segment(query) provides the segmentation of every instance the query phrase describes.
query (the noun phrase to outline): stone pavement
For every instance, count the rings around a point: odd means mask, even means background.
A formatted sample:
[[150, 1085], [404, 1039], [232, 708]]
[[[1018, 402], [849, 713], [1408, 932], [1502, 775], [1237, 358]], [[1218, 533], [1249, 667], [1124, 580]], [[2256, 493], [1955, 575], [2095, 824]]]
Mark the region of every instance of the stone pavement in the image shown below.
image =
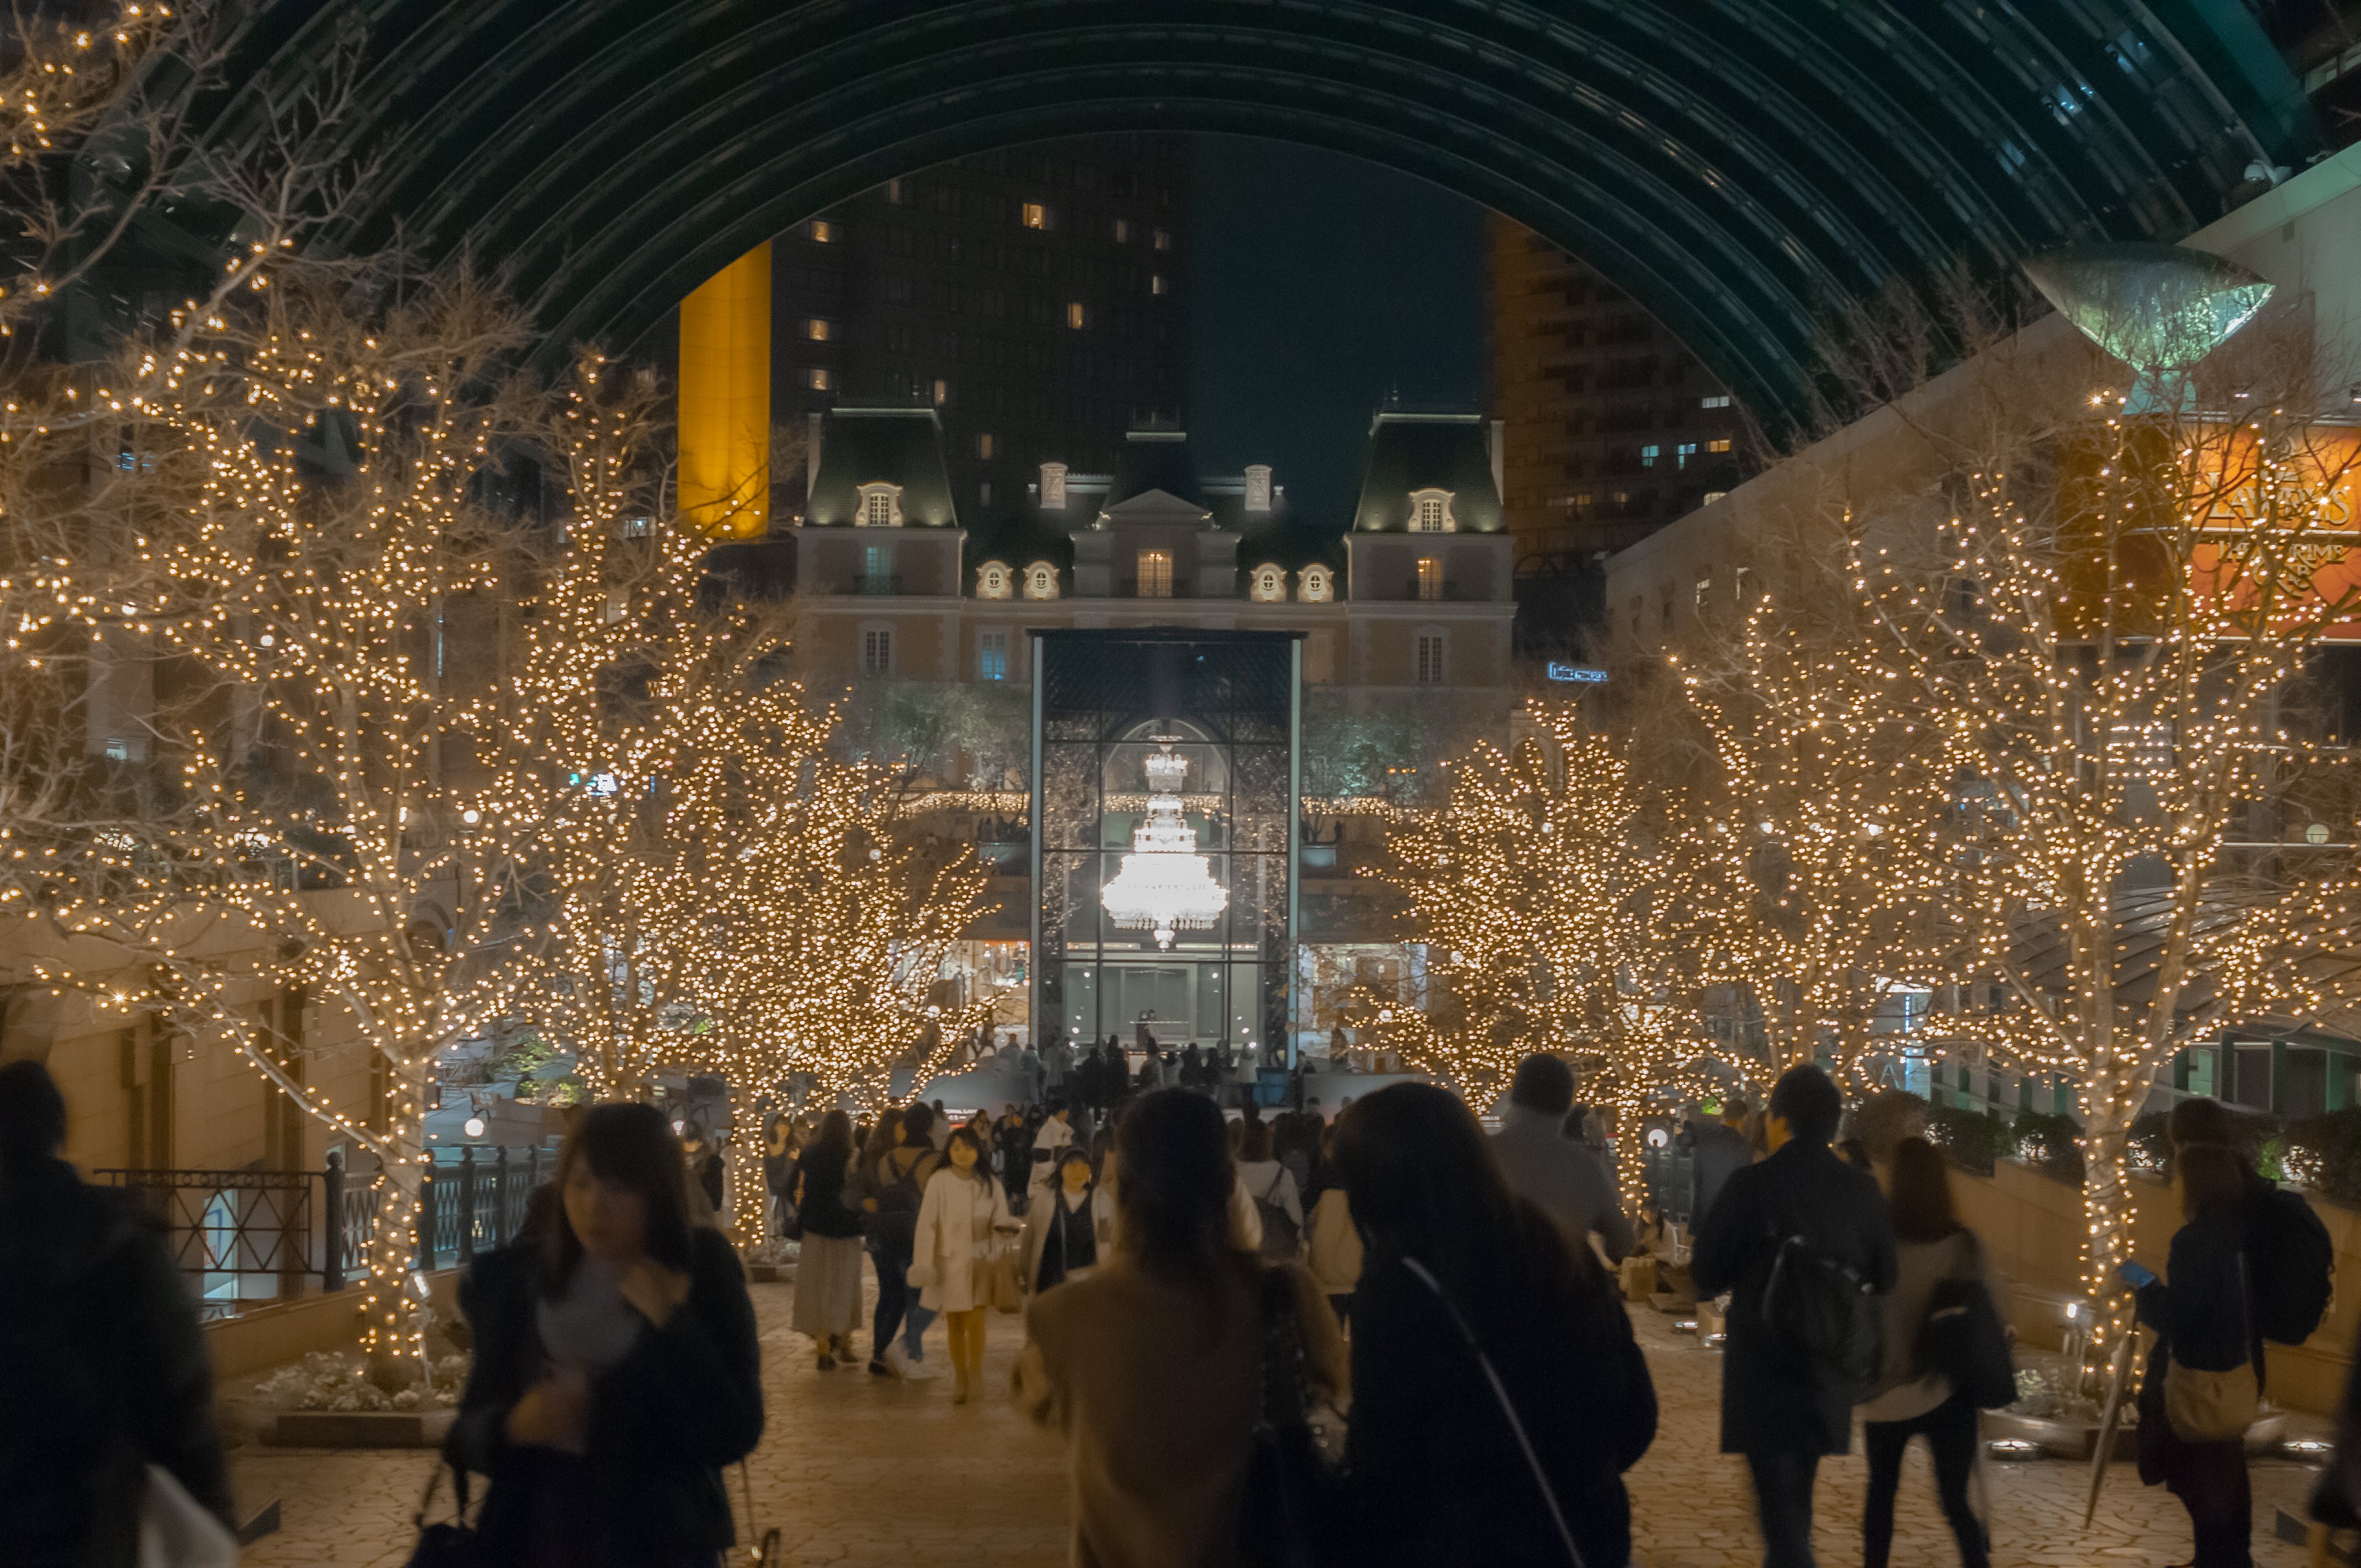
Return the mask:
[[[1029, 1427], [999, 1398], [961, 1408], [950, 1404], [947, 1379], [912, 1386], [872, 1378], [858, 1367], [818, 1373], [807, 1341], [786, 1330], [791, 1287], [752, 1287], [762, 1324], [769, 1433], [750, 1465], [758, 1525], [782, 1530], [785, 1561], [800, 1568], [942, 1561], [955, 1553], [999, 1568], [1049, 1568], [1065, 1561], [1066, 1531], [1061, 1445], [1056, 1436]], [[1751, 1568], [1760, 1561], [1742, 1462], [1716, 1453], [1719, 1357], [1642, 1308], [1636, 1318], [1659, 1392], [1664, 1418], [1655, 1445], [1631, 1475], [1638, 1557], [1644, 1568]], [[403, 1563], [412, 1544], [410, 1521], [430, 1463], [423, 1453], [322, 1452], [246, 1448], [235, 1455], [234, 1475], [242, 1503], [280, 1496], [284, 1527], [245, 1554], [250, 1568], [360, 1568]], [[2129, 1464], [2114, 1466], [2092, 1533], [2080, 1531], [2084, 1466], [2034, 1460], [1986, 1465], [1996, 1568], [2104, 1564], [2160, 1568], [2188, 1557], [2186, 1516], [2161, 1489], [2140, 1488]], [[1937, 1506], [1923, 1444], [1915, 1445], [1904, 1476], [1894, 1563], [1902, 1568], [1957, 1562]], [[1824, 1564], [1857, 1564], [1863, 1465], [1857, 1453], [1822, 1465], [1817, 1543]], [[2270, 1507], [2301, 1499], [2311, 1472], [2290, 1463], [2255, 1465], [2257, 1568], [2298, 1568], [2301, 1550], [2269, 1537]], [[986, 1360], [987, 1386], [1001, 1390], [1020, 1343], [1018, 1318], [994, 1317]], [[944, 1357], [939, 1330], [930, 1336], [933, 1358]]]

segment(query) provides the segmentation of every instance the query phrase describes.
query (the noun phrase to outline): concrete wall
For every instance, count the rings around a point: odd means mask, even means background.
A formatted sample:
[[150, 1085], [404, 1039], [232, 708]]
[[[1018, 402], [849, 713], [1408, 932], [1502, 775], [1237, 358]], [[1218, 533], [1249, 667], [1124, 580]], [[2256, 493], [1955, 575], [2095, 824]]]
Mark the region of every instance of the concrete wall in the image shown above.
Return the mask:
[[[2005, 1160], [1988, 1178], [1953, 1172], [1953, 1191], [1961, 1220], [1982, 1239], [1993, 1269], [2008, 1286], [2004, 1310], [2024, 1343], [2047, 1348], [2059, 1347], [2069, 1327], [2064, 1305], [2084, 1299], [2080, 1275], [2083, 1221], [2081, 1190]], [[2320, 1331], [2302, 1346], [2267, 1345], [2268, 1395], [2282, 1407], [2321, 1414], [2332, 1413], [2348, 1376], [2361, 1311], [2361, 1213], [2306, 1194], [2334, 1243], [2339, 1288]], [[2135, 1178], [2134, 1255], [2140, 1263], [2162, 1275], [2180, 1218], [2168, 1185]]]

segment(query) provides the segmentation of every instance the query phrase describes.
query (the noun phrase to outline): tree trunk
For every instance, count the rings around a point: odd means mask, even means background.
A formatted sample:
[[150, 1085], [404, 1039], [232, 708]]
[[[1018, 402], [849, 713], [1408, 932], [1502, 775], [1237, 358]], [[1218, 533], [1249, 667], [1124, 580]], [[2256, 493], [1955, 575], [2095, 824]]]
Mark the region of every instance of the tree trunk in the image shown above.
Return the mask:
[[2132, 1304], [2114, 1271], [2133, 1255], [2133, 1207], [2128, 1180], [2128, 1134], [2147, 1086], [2147, 1075], [2118, 1062], [2114, 1051], [2091, 1053], [2118, 1064], [2092, 1069], [2086, 1080], [2082, 1142], [2084, 1160], [2083, 1201], [2086, 1233], [2082, 1282], [2085, 1294], [2095, 1311], [2092, 1331], [2094, 1361], [2103, 1362], [2121, 1336], [2132, 1330]]
[[409, 1283], [420, 1253], [421, 1233], [432, 1221], [420, 1208], [424, 1158], [423, 1113], [432, 1054], [418, 1063], [393, 1062], [389, 1124], [382, 1135], [393, 1156], [384, 1163], [377, 1221], [364, 1255], [366, 1276], [359, 1283], [364, 1295], [362, 1348], [368, 1356], [371, 1378], [383, 1387], [398, 1388], [412, 1381], [411, 1370], [423, 1365], [423, 1326]]

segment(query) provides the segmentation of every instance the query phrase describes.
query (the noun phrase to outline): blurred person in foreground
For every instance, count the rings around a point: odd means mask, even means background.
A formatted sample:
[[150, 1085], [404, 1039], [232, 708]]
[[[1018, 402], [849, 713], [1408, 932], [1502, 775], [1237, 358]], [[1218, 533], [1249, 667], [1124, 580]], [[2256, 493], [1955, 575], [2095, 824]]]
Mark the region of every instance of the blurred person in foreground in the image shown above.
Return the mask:
[[720, 1470], [752, 1452], [763, 1427], [756, 1324], [742, 1269], [726, 1237], [691, 1221], [687, 1174], [662, 1113], [649, 1104], [607, 1103], [592, 1106], [562, 1148], [554, 1183], [557, 1200], [518, 1240], [473, 1262], [459, 1292], [477, 1353], [445, 1451], [452, 1464], [491, 1477], [478, 1530], [487, 1562], [529, 1568], [715, 1568], [734, 1535]]
[[1177, 1089], [1146, 1093], [1125, 1111], [1115, 1142], [1119, 1223], [1113, 1255], [1090, 1276], [1041, 1293], [1027, 1308], [1028, 1343], [1014, 1376], [1017, 1404], [1036, 1421], [1062, 1428], [1068, 1439], [1073, 1563], [1080, 1568], [1203, 1568], [1235, 1562], [1246, 1470], [1260, 1401], [1266, 1291], [1285, 1297], [1313, 1390], [1336, 1398], [1346, 1382], [1344, 1351], [1333, 1315], [1311, 1277], [1292, 1263], [1265, 1267], [1235, 1241], [1230, 1212], [1236, 1180], [1221, 1112], [1202, 1095]]
[[[1653, 1441], [1655, 1393], [1619, 1293], [1587, 1245], [1576, 1246], [1538, 1206], [1511, 1191], [1474, 1115], [1458, 1097], [1429, 1085], [1403, 1083], [1360, 1099], [1341, 1122], [1334, 1150], [1352, 1215], [1367, 1245], [1353, 1296], [1352, 1408], [1347, 1446], [1354, 1562], [1422, 1568], [1557, 1568], [1569, 1559], [1556, 1519], [1562, 1517], [1587, 1568], [1620, 1568], [1630, 1560], [1630, 1504], [1621, 1476]], [[1499, 1403], [1505, 1392], [1525, 1441]]]
[[45, 1066], [23, 1059], [0, 1068], [0, 1563], [10, 1568], [130, 1568], [140, 1557], [140, 1517], [151, 1464], [161, 1469], [202, 1508], [230, 1528], [231, 1508], [224, 1451], [214, 1418], [213, 1381], [193, 1300], [157, 1226], [126, 1194], [87, 1186], [58, 1155], [66, 1133], [66, 1106]]

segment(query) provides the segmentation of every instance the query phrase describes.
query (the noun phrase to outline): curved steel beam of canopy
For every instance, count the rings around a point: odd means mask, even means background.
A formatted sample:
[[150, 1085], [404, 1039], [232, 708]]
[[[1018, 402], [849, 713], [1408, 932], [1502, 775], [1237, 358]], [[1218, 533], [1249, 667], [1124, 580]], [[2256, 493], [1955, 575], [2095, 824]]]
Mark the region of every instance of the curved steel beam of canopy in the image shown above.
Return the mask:
[[965, 153], [1082, 132], [1158, 127], [1270, 136], [1349, 152], [1460, 191], [1581, 255], [1661, 318], [1774, 428], [1807, 414], [1817, 327], [1830, 311], [1960, 261], [1988, 269], [2072, 239], [2176, 237], [2216, 215], [2252, 158], [2298, 164], [2317, 144], [2300, 88], [2235, 0], [260, 0], [243, 42], [242, 89], [212, 107], [215, 136], [250, 135], [263, 104], [330, 58], [329, 34], [358, 16], [369, 40], [357, 126], [386, 173], [338, 242], [366, 248], [401, 234], [434, 259], [466, 254], [505, 269], [544, 327], [544, 363], [586, 339], [628, 344], [712, 271], [760, 240], [880, 181]]

